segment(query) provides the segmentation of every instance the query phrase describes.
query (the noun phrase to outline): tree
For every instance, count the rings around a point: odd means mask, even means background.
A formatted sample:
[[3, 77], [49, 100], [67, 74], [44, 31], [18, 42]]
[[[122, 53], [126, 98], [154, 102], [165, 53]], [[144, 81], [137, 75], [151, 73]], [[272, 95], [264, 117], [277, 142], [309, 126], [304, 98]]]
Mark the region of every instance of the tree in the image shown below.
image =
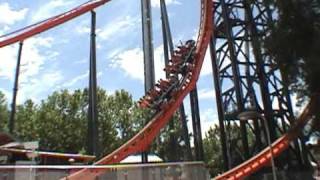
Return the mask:
[[27, 100], [24, 104], [20, 105], [17, 106], [16, 116], [15, 127], [14, 135], [21, 141], [31, 141], [39, 138], [37, 131], [39, 127], [38, 125], [37, 127], [37, 116], [38, 108], [34, 103], [32, 100]]
[[205, 163], [208, 165], [211, 176], [214, 177], [220, 173], [223, 172], [224, 169], [223, 164], [222, 152], [220, 142], [220, 135], [219, 128], [216, 124], [213, 128], [211, 127], [207, 133], [206, 132], [205, 137], [203, 141], [204, 145], [205, 157]]
[[[38, 105], [35, 105], [32, 100], [28, 100], [17, 108], [16, 135], [21, 141], [33, 141], [38, 140], [40, 143], [40, 149], [50, 151], [55, 151], [73, 153], [84, 152], [86, 145], [87, 131], [88, 89], [71, 91], [65, 90], [55, 92], [49, 96]], [[124, 143], [134, 135], [144, 126], [145, 118], [149, 117], [147, 112], [139, 109], [129, 93], [123, 90], [117, 91], [109, 96], [105, 90], [99, 88], [97, 93], [99, 141], [101, 156], [109, 153]]]
[[278, 9], [278, 18], [275, 22], [270, 35], [266, 40], [265, 45], [268, 55], [272, 56], [276, 61], [290, 86], [298, 95], [300, 102], [302, 102], [313, 93], [320, 90], [320, 84], [317, 79], [320, 75], [320, 60], [319, 62], [320, 53], [319, 49], [320, 45], [320, 1], [316, 0], [301, 0], [289, 1], [281, 0], [275, 2], [276, 6]]
[[5, 95], [1, 92], [0, 93], [0, 131], [5, 131], [6, 129], [9, 116], [8, 104], [7, 103]]
[[73, 153], [77, 153], [83, 149], [85, 145], [87, 125], [86, 122], [86, 103], [83, 91], [77, 90], [71, 94], [67, 90], [63, 90], [59, 92], [55, 92], [40, 104], [35, 123], [38, 140], [40, 141], [40, 147], [44, 150], [57, 151]]
[[[220, 128], [217, 124], [213, 127], [210, 127], [209, 131], [205, 135], [203, 142], [205, 158], [205, 162], [209, 169], [210, 175], [213, 177], [217, 176], [220, 173], [224, 172], [224, 161], [222, 153], [220, 134]], [[243, 152], [244, 152], [241, 140], [241, 133], [238, 123], [229, 123], [228, 126], [227, 136], [228, 136], [227, 140], [227, 144], [232, 147], [229, 150], [228, 154], [230, 162], [229, 162], [231, 167], [235, 167], [247, 159], [244, 158]], [[254, 135], [252, 131], [248, 129], [247, 133], [248, 137], [249, 146], [254, 147], [255, 143]], [[250, 152], [254, 154], [259, 152], [259, 149], [254, 149], [257, 151]], [[267, 145], [265, 142], [265, 146]]]
[[[184, 143], [182, 136], [183, 134], [182, 125], [179, 118], [177, 114], [175, 114], [171, 120], [172, 121], [174, 122], [174, 129], [169, 128], [169, 122], [167, 125], [164, 129], [162, 129], [158, 139], [159, 142], [155, 143], [153, 143], [151, 150], [155, 153], [159, 155], [160, 158], [167, 162], [171, 162], [182, 161], [185, 159], [184, 154], [185, 156], [186, 143]], [[172, 140], [171, 137], [176, 137]]]
[[[39, 141], [41, 150], [74, 153], [85, 152], [87, 133], [88, 93], [88, 89], [71, 91], [66, 90], [62, 90], [54, 92], [45, 99], [39, 104], [35, 104], [32, 100], [28, 100], [23, 104], [17, 107], [15, 136], [22, 141]], [[144, 109], [139, 108], [129, 93], [124, 90], [115, 91], [113, 94], [108, 94], [105, 90], [98, 88], [97, 94], [98, 122], [100, 155], [105, 155], [111, 152], [126, 142], [145, 126], [145, 122], [151, 119], [153, 114], [152, 110]], [[151, 150], [167, 161], [183, 160], [183, 156], [177, 157], [177, 154], [183, 154], [185, 143], [182, 142], [182, 128], [177, 116], [174, 115], [175, 129], [170, 131], [168, 127], [164, 128], [159, 136], [161, 142], [156, 146], [152, 146]], [[175, 140], [176, 154], [172, 153], [172, 143], [170, 143], [170, 134], [174, 134]]]
[[130, 110], [134, 105], [131, 95], [123, 90], [117, 91], [112, 95], [107, 95], [105, 91], [99, 90], [98, 97], [98, 107], [99, 115], [98, 122], [99, 130], [100, 134], [99, 134], [102, 153], [104, 155], [109, 153], [120, 146], [127, 140], [133, 136], [134, 130], [134, 123], [132, 122], [132, 118]]

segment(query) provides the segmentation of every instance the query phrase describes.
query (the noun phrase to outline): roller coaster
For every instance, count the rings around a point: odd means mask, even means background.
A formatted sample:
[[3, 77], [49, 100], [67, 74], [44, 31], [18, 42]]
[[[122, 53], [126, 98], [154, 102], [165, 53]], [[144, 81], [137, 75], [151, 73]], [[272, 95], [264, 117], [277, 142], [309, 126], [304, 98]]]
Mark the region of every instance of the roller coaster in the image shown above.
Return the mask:
[[[145, 96], [140, 99], [139, 104], [140, 108], [148, 108], [153, 109], [156, 113], [143, 129], [139, 132], [127, 142], [113, 152], [94, 163], [94, 165], [105, 165], [118, 163], [122, 160], [130, 155], [145, 151], [168, 122], [183, 101], [185, 97], [195, 86], [199, 76], [207, 49], [211, 38], [215, 36], [213, 24], [213, 15], [214, 9], [212, 0], [201, 0], [200, 26], [198, 36], [196, 41], [188, 41], [178, 47], [171, 58], [170, 63], [164, 68], [165, 72], [169, 75], [167, 79], [161, 79]], [[234, 168], [216, 177], [217, 180], [228, 179], [242, 179], [256, 172], [263, 167], [269, 164], [272, 156], [278, 156], [289, 147], [292, 142], [300, 136], [300, 132], [311, 117], [315, 110], [320, 104], [318, 96], [314, 96], [304, 110], [298, 119], [292, 126], [290, 130], [278, 139], [274, 141], [271, 148], [266, 148], [248, 160]], [[109, 2], [109, 0], [92, 0], [77, 7], [69, 11], [24, 28], [6, 35], [1, 36], [0, 47], [4, 47], [15, 43], [24, 41], [38, 34], [60, 25]], [[66, 179], [82, 179], [86, 180], [93, 179], [107, 171], [102, 169], [89, 169], [84, 168], [66, 177]]]

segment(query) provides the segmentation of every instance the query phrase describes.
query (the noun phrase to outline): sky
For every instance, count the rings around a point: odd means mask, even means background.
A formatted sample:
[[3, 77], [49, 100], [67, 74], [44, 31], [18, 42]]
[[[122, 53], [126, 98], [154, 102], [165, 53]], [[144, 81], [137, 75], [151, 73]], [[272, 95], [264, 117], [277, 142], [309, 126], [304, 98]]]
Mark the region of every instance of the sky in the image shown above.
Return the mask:
[[[67, 23], [24, 41], [18, 97], [18, 103], [23, 103], [27, 98], [39, 102], [53, 92], [63, 89], [74, 90], [88, 86], [89, 53], [90, 33], [90, 14], [85, 14]], [[131, 93], [136, 101], [144, 95], [142, 37], [140, 0], [113, 0], [105, 5], [96, 9], [97, 15], [97, 67], [98, 85], [111, 94], [116, 90], [124, 89]], [[0, 0], [0, 36], [12, 31], [37, 22], [68, 10], [87, 1], [88, 0]], [[181, 41], [197, 38], [200, 15], [200, 0], [166, 0], [171, 28], [175, 46]], [[198, 91], [203, 137], [207, 130], [217, 122], [217, 114], [210, 59], [207, 53], [198, 83]], [[0, 89], [8, 99], [9, 104], [11, 100], [18, 47], [18, 43], [11, 46], [0, 48], [1, 63], [0, 68]], [[164, 66], [163, 47], [160, 16], [159, 0], [151, 0], [152, 7], [153, 29], [155, 63], [156, 79], [165, 78], [163, 70]], [[190, 105], [188, 96], [184, 102], [187, 114], [190, 120]], [[188, 130], [192, 130], [190, 121]]]

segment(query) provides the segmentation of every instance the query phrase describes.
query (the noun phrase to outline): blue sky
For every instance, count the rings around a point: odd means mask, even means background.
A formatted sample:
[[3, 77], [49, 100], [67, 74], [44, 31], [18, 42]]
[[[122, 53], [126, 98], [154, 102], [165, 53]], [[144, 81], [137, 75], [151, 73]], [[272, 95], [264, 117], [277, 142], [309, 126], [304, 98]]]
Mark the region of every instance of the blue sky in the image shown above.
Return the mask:
[[[28, 98], [38, 102], [54, 91], [61, 89], [67, 89], [72, 90], [86, 87], [88, 83], [90, 14], [86, 14], [61, 26], [43, 33], [25, 41], [23, 52], [21, 75], [18, 98], [18, 103], [22, 103]], [[124, 89], [130, 92], [137, 101], [143, 94], [143, 61], [141, 27], [140, 0], [114, 0], [104, 6], [97, 9], [97, 59], [98, 85], [111, 93], [118, 89]], [[0, 0], [0, 34], [4, 34], [17, 29], [65, 11], [85, 2], [87, 0]], [[188, 0], [167, 0], [170, 22], [175, 44], [181, 40], [184, 41], [196, 37], [199, 23], [200, 1]], [[207, 57], [204, 64], [198, 84], [199, 96], [203, 131], [208, 130], [210, 126], [217, 122], [216, 105], [214, 96], [213, 83], [209, 58]], [[6, 94], [10, 104], [18, 45], [13, 45], [0, 49], [1, 62], [0, 71], [0, 90]], [[152, 0], [156, 78], [164, 77], [163, 68], [164, 64], [163, 55], [163, 47], [160, 16], [159, 0]], [[190, 113], [188, 97], [185, 102], [187, 112]]]

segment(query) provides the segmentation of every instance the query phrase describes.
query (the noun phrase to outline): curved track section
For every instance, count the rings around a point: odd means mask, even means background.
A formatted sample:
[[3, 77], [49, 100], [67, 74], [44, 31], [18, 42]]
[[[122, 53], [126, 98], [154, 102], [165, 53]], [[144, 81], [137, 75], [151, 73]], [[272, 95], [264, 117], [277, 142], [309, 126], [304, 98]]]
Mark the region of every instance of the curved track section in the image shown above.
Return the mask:
[[[200, 28], [195, 48], [193, 66], [192, 70], [180, 81], [180, 85], [177, 91], [170, 99], [144, 128], [136, 135], [130, 140], [119, 148], [110, 154], [106, 156], [99, 161], [93, 165], [102, 165], [118, 163], [129, 155], [145, 151], [149, 146], [157, 135], [159, 134], [161, 129], [165, 126], [172, 116], [176, 110], [180, 105], [187, 94], [194, 88], [199, 76], [208, 44], [211, 36], [213, 27], [212, 26], [212, 0], [201, 0], [201, 21]], [[72, 174], [65, 179], [76, 179], [89, 180], [93, 179], [106, 171], [107, 170], [101, 169], [84, 169]]]
[[53, 17], [37, 23], [16, 31], [2, 36], [0, 38], [0, 48], [6, 46], [10, 45], [17, 42], [22, 41], [31, 37], [35, 35], [43, 32], [64, 23], [90, 11], [110, 1], [111, 0], [91, 0], [69, 11]]
[[[302, 113], [297, 120], [295, 125], [284, 135], [277, 140], [272, 144], [272, 155], [275, 157], [279, 156], [283, 151], [287, 149], [292, 141], [299, 137], [300, 133], [304, 126], [312, 117], [315, 112], [316, 108], [320, 106], [320, 99], [318, 95], [313, 97]], [[231, 180], [242, 179], [254, 173], [266, 165], [270, 164], [271, 157], [271, 153], [270, 148], [266, 148], [255, 156], [245, 162], [234, 168], [215, 178], [217, 180]]]
[[[201, 20], [198, 38], [192, 58], [193, 60], [191, 69], [180, 79], [175, 91], [175, 93], [171, 93], [170, 96], [165, 103], [162, 103], [158, 112], [148, 124], [136, 135], [129, 141], [113, 152], [94, 164], [95, 165], [103, 165], [117, 163], [119, 162], [131, 154], [145, 151], [159, 133], [161, 129], [165, 126], [188, 93], [194, 88], [199, 76], [206, 51], [213, 30], [212, 15], [213, 9], [212, 0], [201, 0]], [[48, 19], [0, 37], [0, 48], [26, 39], [62, 24], [94, 9], [110, 1], [111, 0], [92, 0], [77, 7], [67, 12]], [[266, 148], [261, 152], [247, 161], [231, 170], [215, 178], [216, 180], [229, 179], [242, 179], [257, 171], [270, 163], [271, 156], [270, 149]], [[290, 146], [291, 141], [298, 137], [300, 131], [314, 112], [314, 109], [320, 105], [320, 101], [318, 97], [314, 97], [298, 119], [297, 123], [288, 133], [284, 135], [272, 144], [272, 153], [275, 157], [279, 155]], [[103, 173], [107, 170], [104, 169], [83, 169], [71, 175], [66, 179], [75, 179], [90, 180]], [[159, 85], [161, 90], [161, 81]], [[166, 83], [170, 82], [170, 78]]]

